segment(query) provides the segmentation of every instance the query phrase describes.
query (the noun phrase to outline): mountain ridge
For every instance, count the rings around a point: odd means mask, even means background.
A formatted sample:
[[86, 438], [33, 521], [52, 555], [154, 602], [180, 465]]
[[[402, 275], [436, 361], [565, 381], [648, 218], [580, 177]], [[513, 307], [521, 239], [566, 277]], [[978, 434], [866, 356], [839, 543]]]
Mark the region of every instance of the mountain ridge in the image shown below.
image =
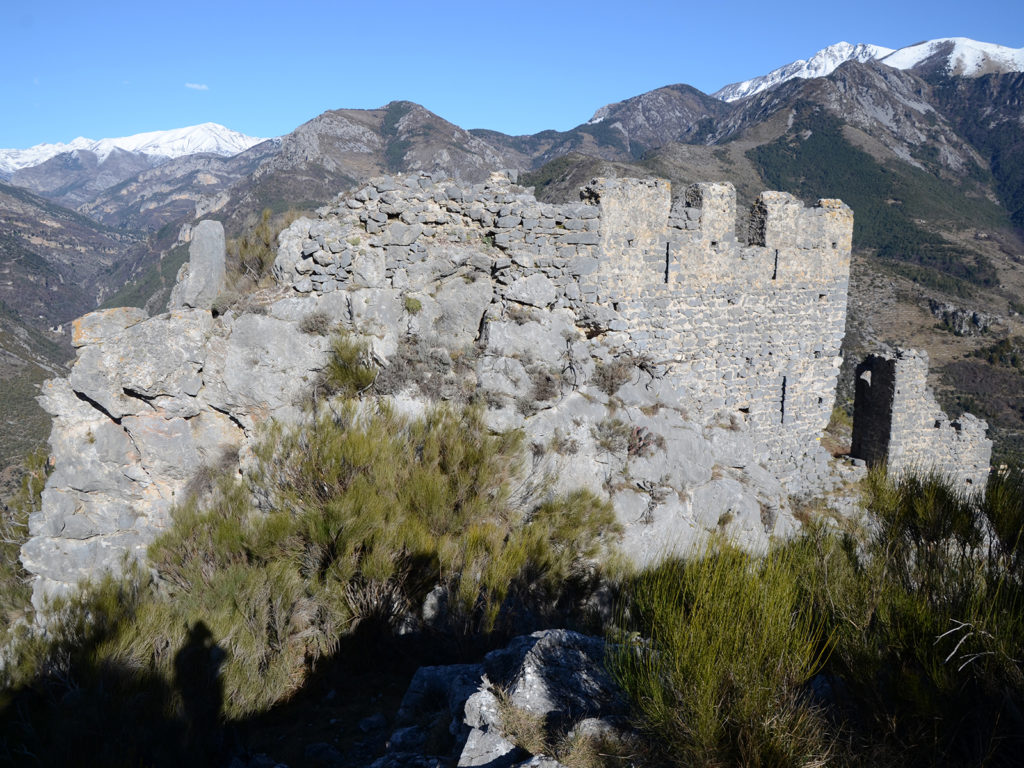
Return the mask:
[[727, 85], [710, 95], [727, 102], [734, 102], [772, 88], [793, 79], [810, 79], [827, 76], [847, 61], [878, 61], [895, 69], [914, 70], [927, 65], [943, 74], [967, 77], [975, 77], [985, 74], [1024, 71], [1024, 48], [1014, 49], [996, 44], [981, 42], [962, 37], [930, 39], [897, 49], [862, 43], [854, 45], [843, 41], [820, 50], [807, 60], [797, 60], [757, 77]]
[[68, 143], [40, 144], [24, 149], [0, 149], [0, 172], [12, 173], [19, 170], [39, 165], [58, 155], [85, 152], [93, 153], [101, 164], [116, 150], [170, 159], [192, 154], [205, 153], [226, 156], [237, 154], [268, 139], [251, 137], [216, 123], [208, 122], [181, 128], [140, 133], [128, 136], [95, 140], [79, 137]]
[[[52, 157], [40, 166], [18, 170], [16, 180], [34, 179], [36, 219], [21, 216], [10, 230], [28, 234], [2, 255], [0, 270], [15, 276], [5, 296], [24, 322], [42, 331], [109, 298], [131, 275], [135, 295], [156, 282], [157, 252], [169, 249], [182, 225], [198, 217], [221, 219], [232, 236], [241, 233], [261, 210], [312, 209], [334, 200], [338, 192], [369, 176], [426, 171], [473, 182], [500, 168], [516, 169], [546, 202], [564, 202], [594, 176], [659, 176], [670, 179], [678, 192], [695, 179], [725, 179], [735, 184], [742, 207], [761, 189], [774, 187], [811, 201], [822, 195], [857, 202], [856, 282], [864, 291], [887, 290], [886, 311], [913, 318], [913, 324], [862, 323], [882, 330], [860, 334], [866, 341], [887, 343], [889, 326], [909, 329], [929, 351], [938, 331], [928, 308], [930, 299], [968, 311], [981, 307], [1010, 329], [1023, 306], [1014, 296], [1024, 245], [1010, 230], [1010, 218], [1024, 232], [1024, 188], [1017, 158], [1024, 156], [1019, 114], [1024, 95], [1024, 74], [982, 74], [969, 78], [949, 74], [947, 65], [957, 46], [939, 41], [940, 45], [917, 44], [915, 68], [896, 70], [877, 58], [843, 61], [823, 78], [793, 78], [729, 103], [685, 84], [669, 85], [599, 108], [590, 120], [568, 130], [513, 137], [487, 129], [465, 130], [415, 103], [397, 100], [373, 110], [345, 109], [326, 111], [287, 134], [229, 157], [206, 154], [185, 155], [153, 165], [115, 147], [102, 164], [89, 149]], [[56, 241], [43, 223], [56, 217], [73, 231], [81, 218], [103, 222], [102, 233], [44, 253], [40, 242]], [[62, 255], [81, 263], [82, 250], [120, 230], [121, 242], [99, 248], [95, 275], [84, 263], [57, 265]], [[937, 342], [956, 350], [960, 367], [981, 341], [942, 339]], [[89, 288], [66, 307], [54, 298], [69, 290], [68, 281]], [[843, 169], [828, 161], [828, 142], [854, 165]], [[45, 199], [66, 207], [66, 214], [46, 213]], [[954, 358], [933, 353], [937, 371]], [[873, 302], [858, 298], [853, 303], [874, 314]]]

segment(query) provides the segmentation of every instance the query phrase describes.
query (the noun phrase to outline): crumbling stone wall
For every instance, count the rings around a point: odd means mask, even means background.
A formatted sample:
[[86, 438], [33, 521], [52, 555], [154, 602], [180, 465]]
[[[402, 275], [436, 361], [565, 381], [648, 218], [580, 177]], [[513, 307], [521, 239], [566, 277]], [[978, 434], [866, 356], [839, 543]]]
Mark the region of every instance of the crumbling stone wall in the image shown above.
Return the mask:
[[[796, 529], [787, 494], [827, 487], [826, 455], [817, 443], [831, 410], [845, 312], [852, 217], [847, 207], [830, 200], [809, 209], [781, 192], [761, 195], [750, 220], [738, 222], [749, 243], [737, 239], [735, 192], [728, 184], [694, 184], [675, 204], [667, 181], [593, 180], [575, 205], [546, 205], [499, 173], [481, 185], [461, 186], [424, 175], [376, 179], [281, 232], [274, 271], [279, 283], [216, 315], [205, 304], [149, 317], [139, 310], [105, 310], [76, 322], [77, 359], [68, 378], [47, 383], [41, 403], [55, 417], [50, 442], [55, 465], [21, 559], [36, 578], [34, 600], [71, 588], [79, 578], [119, 568], [124, 555], [141, 559], [199, 468], [227, 464], [241, 471], [265, 421], [307, 419], [303, 404], [330, 352], [330, 339], [307, 329], [340, 326], [368, 340], [388, 387], [378, 393], [401, 411], [417, 416], [431, 399], [478, 398], [493, 429], [523, 428], [530, 449], [530, 478], [549, 478], [555, 491], [585, 487], [610, 499], [625, 530], [622, 550], [638, 564], [689, 550], [715, 532], [755, 551]], [[191, 263], [182, 281], [202, 272]]]
[[[669, 183], [663, 180], [596, 179], [581, 191], [581, 204], [546, 205], [499, 175], [488, 183], [466, 188], [438, 185], [424, 177], [408, 186], [393, 182], [365, 187], [331, 211], [336, 217], [293, 225], [276, 264], [277, 275], [300, 292], [330, 292], [354, 283], [417, 288], [431, 244], [440, 238], [465, 243], [488, 242], [496, 246], [488, 264], [504, 298], [540, 308], [570, 307], [591, 335], [612, 333], [617, 352], [640, 360], [650, 380], [644, 384], [661, 401], [682, 408], [701, 424], [742, 422], [752, 429], [756, 462], [764, 465], [793, 492], [810, 491], [828, 474], [827, 456], [817, 443], [831, 415], [845, 322], [853, 212], [839, 201], [823, 200], [810, 210], [787, 193], [763, 192], [746, 223], [749, 245], [736, 239], [736, 194], [731, 184], [695, 183], [674, 206]], [[384, 248], [373, 248], [359, 238], [376, 235]], [[355, 211], [362, 226], [340, 223]]]
[[886, 463], [889, 474], [896, 477], [906, 472], [935, 472], [955, 482], [965, 491], [983, 491], [989, 470], [993, 442], [986, 437], [987, 423], [967, 413], [952, 422], [941, 409], [927, 385], [928, 357], [926, 351], [898, 350], [893, 353], [868, 356], [856, 369], [854, 422], [851, 455], [863, 459], [871, 466]]

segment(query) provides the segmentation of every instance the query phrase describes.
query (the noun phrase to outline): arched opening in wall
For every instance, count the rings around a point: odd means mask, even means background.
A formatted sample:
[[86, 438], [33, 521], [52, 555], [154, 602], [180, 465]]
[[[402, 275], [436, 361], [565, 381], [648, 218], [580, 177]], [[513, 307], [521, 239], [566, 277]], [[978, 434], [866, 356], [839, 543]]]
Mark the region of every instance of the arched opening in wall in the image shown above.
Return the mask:
[[783, 375], [781, 388], [780, 407], [780, 423], [785, 424], [786, 406], [787, 384], [787, 377]]

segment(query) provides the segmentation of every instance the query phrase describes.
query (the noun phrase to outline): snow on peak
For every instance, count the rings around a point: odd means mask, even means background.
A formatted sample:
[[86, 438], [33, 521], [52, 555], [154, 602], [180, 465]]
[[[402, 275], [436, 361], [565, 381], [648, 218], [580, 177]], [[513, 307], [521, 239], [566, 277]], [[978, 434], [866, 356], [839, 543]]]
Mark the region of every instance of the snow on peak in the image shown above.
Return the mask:
[[612, 107], [617, 106], [620, 102], [604, 106], [598, 109], [587, 123], [589, 125], [600, 123], [608, 117], [611, 112]]
[[812, 78], [826, 76], [846, 61], [855, 60], [863, 62], [877, 60], [886, 65], [898, 69], [911, 69], [936, 56], [945, 57], [947, 74], [972, 77], [995, 72], [1024, 71], [1024, 48], [1018, 49], [958, 37], [930, 40], [895, 50], [876, 45], [841, 42], [823, 49], [807, 60], [799, 60], [779, 68], [765, 75], [741, 82], [728, 85], [711, 95], [724, 101], [734, 101], [768, 89], [794, 78]]
[[199, 125], [165, 131], [146, 132], [125, 137], [94, 140], [79, 137], [69, 143], [41, 144], [25, 149], [0, 149], [0, 171], [11, 172], [40, 164], [59, 154], [81, 150], [94, 152], [101, 163], [116, 149], [168, 159], [199, 153], [207, 153], [225, 156], [232, 156], [266, 140], [248, 136], [215, 123], [204, 123]]
[[931, 40], [902, 48], [880, 59], [883, 64], [899, 69], [910, 69], [935, 56], [945, 57], [947, 74], [969, 77], [975, 77], [990, 73], [1024, 71], [1024, 48], [1015, 49], [995, 44], [981, 42], [961, 37]]
[[840, 42], [819, 51], [808, 60], [798, 60], [775, 70], [765, 75], [741, 82], [728, 85], [711, 95], [724, 101], [734, 101], [770, 88], [794, 78], [806, 79], [826, 76], [846, 61], [855, 60], [862, 62], [880, 58], [894, 53], [893, 49], [867, 44], [854, 45], [846, 42]]

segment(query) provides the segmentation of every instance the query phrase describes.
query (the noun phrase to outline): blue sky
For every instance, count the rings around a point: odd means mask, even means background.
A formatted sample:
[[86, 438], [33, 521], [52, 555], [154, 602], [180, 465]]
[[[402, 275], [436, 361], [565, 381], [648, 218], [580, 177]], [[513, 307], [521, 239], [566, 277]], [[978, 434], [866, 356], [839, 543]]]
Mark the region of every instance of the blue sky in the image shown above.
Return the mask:
[[255, 136], [281, 135], [330, 108], [375, 108], [397, 98], [415, 101], [464, 128], [485, 127], [516, 134], [571, 127], [588, 119], [599, 106], [681, 81], [710, 92], [728, 83], [759, 75], [841, 40], [897, 47], [936, 37], [963, 36], [1017, 48], [1024, 47], [1024, 4], [1018, 0], [829, 3], [677, 2], [458, 2], [245, 2], [61, 2], [4, 0], [0, 54], [0, 147], [16, 148], [84, 136], [95, 139], [214, 121]]

